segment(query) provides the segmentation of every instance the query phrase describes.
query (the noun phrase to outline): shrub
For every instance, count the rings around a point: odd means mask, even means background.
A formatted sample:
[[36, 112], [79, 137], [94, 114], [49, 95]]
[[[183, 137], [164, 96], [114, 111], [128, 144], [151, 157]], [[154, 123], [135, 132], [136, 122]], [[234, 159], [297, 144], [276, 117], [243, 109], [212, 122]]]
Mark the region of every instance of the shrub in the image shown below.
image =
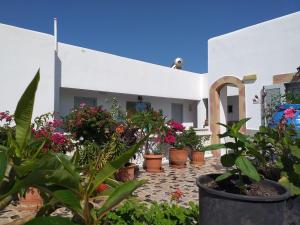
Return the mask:
[[54, 119], [54, 114], [52, 113], [47, 113], [35, 118], [34, 123], [32, 129], [32, 133], [36, 139], [40, 140], [40, 141], [44, 142], [43, 149], [44, 152], [50, 151], [55, 152], [61, 152], [65, 153], [68, 152], [73, 151], [75, 147], [75, 143], [72, 139], [72, 136], [65, 133], [61, 131], [61, 127], [63, 126], [64, 121], [60, 119]]
[[109, 112], [103, 110], [101, 106], [91, 107], [81, 104], [79, 108], [75, 109], [64, 119], [65, 123], [64, 127], [66, 131], [70, 132], [74, 138], [82, 143], [87, 140], [96, 142], [100, 146], [108, 142], [109, 139], [114, 131], [116, 125]]
[[121, 206], [110, 212], [103, 219], [103, 224], [112, 225], [194, 225], [198, 224], [199, 208], [196, 204], [190, 202], [188, 207], [185, 207], [174, 204], [162, 203], [152, 203], [149, 205], [139, 202], [136, 200], [129, 200], [124, 202]]

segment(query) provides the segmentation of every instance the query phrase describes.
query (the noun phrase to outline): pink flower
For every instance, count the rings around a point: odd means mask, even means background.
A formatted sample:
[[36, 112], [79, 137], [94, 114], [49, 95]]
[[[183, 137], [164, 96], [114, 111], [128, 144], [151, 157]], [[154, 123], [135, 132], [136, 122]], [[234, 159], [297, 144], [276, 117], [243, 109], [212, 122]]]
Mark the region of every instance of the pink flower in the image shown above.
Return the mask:
[[56, 128], [61, 126], [61, 124], [62, 126], [64, 122], [62, 121], [64, 120], [58, 119], [54, 119], [52, 124], [54, 128], [55, 127]]
[[7, 122], [10, 122], [12, 120], [12, 116], [8, 115], [7, 115], [5, 119], [6, 119]]
[[295, 115], [296, 110], [292, 108], [289, 108], [284, 111], [284, 115], [285, 119], [293, 119]]
[[80, 106], [80, 108], [83, 108], [87, 105], [85, 103], [81, 103]]
[[60, 145], [65, 143], [66, 139], [63, 133], [58, 132], [54, 132], [56, 133], [53, 133], [51, 137], [51, 142], [52, 140], [54, 144], [60, 144]]
[[176, 131], [180, 131], [180, 132], [184, 131], [185, 128], [182, 124], [175, 121], [170, 121], [169, 123], [170, 127]]
[[176, 141], [176, 140], [175, 136], [174, 136], [170, 134], [168, 134], [164, 139], [165, 142], [171, 144], [175, 143]]

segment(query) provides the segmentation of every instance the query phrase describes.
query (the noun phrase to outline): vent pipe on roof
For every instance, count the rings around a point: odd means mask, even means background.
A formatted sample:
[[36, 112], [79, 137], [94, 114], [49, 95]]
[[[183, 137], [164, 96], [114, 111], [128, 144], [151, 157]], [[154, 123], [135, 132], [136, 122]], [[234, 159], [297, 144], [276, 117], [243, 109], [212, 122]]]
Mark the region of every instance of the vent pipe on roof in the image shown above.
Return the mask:
[[171, 67], [171, 68], [178, 69], [182, 69], [183, 59], [178, 57], [178, 58], [175, 59]]
[[54, 18], [54, 43], [55, 41], [54, 45], [55, 44], [54, 48], [57, 53], [58, 48], [58, 44], [57, 39], [58, 41], [57, 36], [57, 18]]

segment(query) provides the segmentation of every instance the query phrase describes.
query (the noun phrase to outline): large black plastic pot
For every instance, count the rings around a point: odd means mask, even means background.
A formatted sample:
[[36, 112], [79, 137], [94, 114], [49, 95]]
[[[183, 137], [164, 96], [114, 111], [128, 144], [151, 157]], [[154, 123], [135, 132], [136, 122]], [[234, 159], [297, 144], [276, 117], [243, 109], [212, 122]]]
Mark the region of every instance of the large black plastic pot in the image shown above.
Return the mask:
[[206, 185], [219, 175], [215, 174], [210, 174], [208, 175], [200, 176], [197, 180], [197, 185], [199, 189], [200, 221], [200, 225], [284, 225], [284, 213], [286, 205], [286, 201], [289, 197], [288, 191], [283, 187], [274, 181], [266, 180], [261, 181], [266, 185], [271, 186], [277, 190], [281, 195], [270, 197], [258, 197], [233, 194], [216, 190], [208, 187]]

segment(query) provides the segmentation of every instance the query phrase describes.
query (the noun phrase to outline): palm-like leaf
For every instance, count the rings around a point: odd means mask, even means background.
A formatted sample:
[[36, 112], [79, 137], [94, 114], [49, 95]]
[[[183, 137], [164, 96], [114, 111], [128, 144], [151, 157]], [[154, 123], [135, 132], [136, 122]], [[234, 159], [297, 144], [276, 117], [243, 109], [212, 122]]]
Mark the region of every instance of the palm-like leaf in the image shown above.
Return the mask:
[[18, 146], [18, 148], [16, 148], [16, 154], [19, 158], [22, 154], [22, 150], [26, 144], [28, 137], [30, 134], [30, 128], [33, 110], [35, 98], [35, 95], [39, 81], [40, 77], [40, 74], [38, 70], [34, 78], [26, 89], [22, 96], [17, 105], [16, 110], [14, 115], [16, 124], [16, 142]]

